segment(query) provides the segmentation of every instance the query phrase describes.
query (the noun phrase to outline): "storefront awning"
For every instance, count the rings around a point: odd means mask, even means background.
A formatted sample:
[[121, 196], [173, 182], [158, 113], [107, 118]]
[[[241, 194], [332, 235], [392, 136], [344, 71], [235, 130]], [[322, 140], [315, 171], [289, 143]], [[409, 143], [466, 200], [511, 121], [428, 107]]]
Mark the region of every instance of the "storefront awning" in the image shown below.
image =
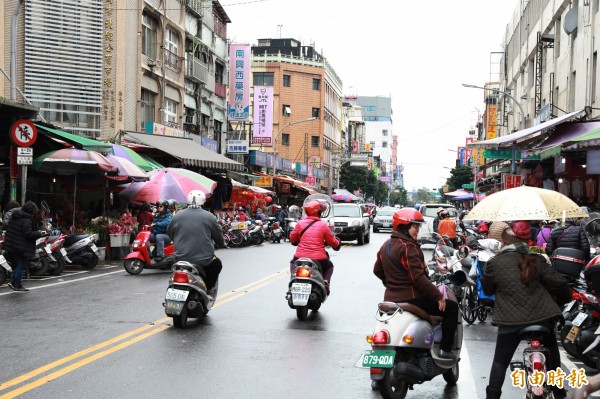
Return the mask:
[[475, 142], [466, 145], [470, 148], [495, 148], [510, 147], [514, 143], [518, 144], [521, 141], [532, 138], [535, 135], [562, 123], [570, 121], [585, 115], [585, 110], [580, 110], [547, 121], [542, 123], [505, 136], [483, 141]]
[[229, 170], [243, 170], [244, 166], [238, 162], [232, 160], [220, 154], [214, 152], [202, 146], [193, 140], [179, 137], [155, 135], [140, 133], [126, 132], [125, 139], [129, 141], [136, 142], [158, 149], [180, 160], [184, 165]]
[[113, 149], [111, 143], [105, 143], [95, 140], [80, 136], [44, 126], [45, 125], [35, 124], [39, 132], [48, 136], [49, 137], [64, 141], [72, 145], [77, 148], [88, 150], [108, 153], [113, 154]]
[[583, 141], [596, 138], [599, 136], [600, 128], [600, 121], [592, 121], [588, 122], [582, 122], [566, 123], [558, 126], [555, 130], [545, 141], [540, 144], [539, 149], [543, 150], [546, 149], [575, 141]]
[[306, 191], [310, 194], [314, 194], [318, 192], [310, 187], [307, 183], [285, 176], [274, 176], [274, 179], [278, 180], [285, 183], [291, 184], [295, 187]]

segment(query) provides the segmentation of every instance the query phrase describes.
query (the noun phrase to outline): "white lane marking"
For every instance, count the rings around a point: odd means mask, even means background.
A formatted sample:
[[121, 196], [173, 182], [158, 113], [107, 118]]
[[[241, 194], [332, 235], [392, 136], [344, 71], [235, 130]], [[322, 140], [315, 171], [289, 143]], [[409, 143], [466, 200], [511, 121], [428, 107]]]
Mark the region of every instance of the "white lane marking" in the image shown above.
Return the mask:
[[[34, 287], [28, 288], [31, 290], [29, 291], [48, 287], [77, 282], [85, 280], [92, 279], [109, 275], [120, 273], [125, 273], [124, 269], [123, 270], [115, 271], [86, 277], [65, 281], [56, 282], [51, 284], [42, 285]], [[3, 296], [15, 293], [11, 289], [11, 291], [0, 294], [0, 296]]]
[[[473, 374], [471, 370], [471, 364], [470, 359], [465, 341], [463, 339], [463, 345], [460, 354], [460, 358], [459, 367], [460, 371], [459, 376], [459, 381], [461, 382], [458, 386], [459, 396], [467, 398], [477, 398], [476, 382]], [[470, 379], [470, 383], [464, 383], [464, 377], [468, 375]]]
[[[568, 374], [569, 371], [574, 368], [578, 370], [578, 369], [583, 368], [583, 365], [579, 366], [577, 366], [574, 362], [569, 359], [568, 358], [565, 350], [560, 345], [560, 341], [559, 343], [559, 347], [561, 351], [561, 363], [565, 365], [566, 366], [568, 370], [564, 370]], [[592, 392], [594, 393], [591, 393], [586, 397], [591, 398], [600, 398], [600, 393], [596, 392]], [[567, 389], [571, 392], [575, 390], [575, 389], [567, 386]], [[568, 385], [566, 382], [564, 384]]]

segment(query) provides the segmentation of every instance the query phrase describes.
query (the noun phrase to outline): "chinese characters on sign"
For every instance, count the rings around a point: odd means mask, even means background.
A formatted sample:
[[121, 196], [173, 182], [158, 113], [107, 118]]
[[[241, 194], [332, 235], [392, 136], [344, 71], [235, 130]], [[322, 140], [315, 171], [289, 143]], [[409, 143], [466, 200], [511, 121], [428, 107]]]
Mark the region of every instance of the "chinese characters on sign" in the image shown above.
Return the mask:
[[260, 144], [271, 144], [272, 142], [273, 101], [273, 87], [258, 86], [254, 88], [254, 121], [255, 123], [253, 131], [253, 143]]
[[[115, 89], [113, 67], [113, 40], [115, 36], [115, 32], [113, 28], [113, 22], [114, 0], [105, 0], [104, 15], [105, 13], [104, 24], [104, 63], [103, 94], [103, 112], [104, 120], [109, 123], [110, 128], [114, 129], [116, 125], [115, 121], [117, 120], [116, 109]], [[123, 93], [119, 90], [118, 97], [119, 102], [118, 119], [121, 123], [123, 116]]]
[[248, 142], [247, 140], [228, 140], [227, 143], [227, 153], [230, 154], [247, 154], [249, 153]]
[[549, 370], [545, 375], [542, 371], [536, 370], [527, 377], [528, 381], [526, 379], [525, 370], [521, 369], [515, 369], [511, 374], [512, 386], [515, 387], [525, 388], [528, 382], [530, 386], [541, 386], [545, 383], [549, 385], [555, 386], [561, 389], [564, 387], [565, 379], [571, 388], [580, 388], [589, 383], [586, 377], [585, 370], [581, 368], [580, 369], [572, 368], [568, 375], [559, 367], [555, 370]]
[[486, 140], [493, 139], [497, 137], [497, 105], [488, 105], [486, 113], [487, 115], [486, 122]]
[[520, 175], [515, 175], [505, 174], [504, 177], [504, 189], [508, 189], [517, 187], [521, 186], [521, 182], [522, 176]]
[[249, 119], [249, 100], [250, 74], [250, 45], [231, 44], [230, 47], [230, 90], [228, 110], [228, 117], [230, 120], [245, 121]]

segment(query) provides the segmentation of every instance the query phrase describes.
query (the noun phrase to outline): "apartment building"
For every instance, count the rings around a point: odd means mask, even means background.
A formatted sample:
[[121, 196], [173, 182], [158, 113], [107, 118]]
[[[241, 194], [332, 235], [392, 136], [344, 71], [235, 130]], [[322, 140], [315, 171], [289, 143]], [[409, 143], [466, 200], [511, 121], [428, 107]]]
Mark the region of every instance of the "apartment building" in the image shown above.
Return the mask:
[[[251, 70], [253, 77], [251, 91], [257, 86], [273, 86], [273, 142], [277, 141], [277, 156], [296, 162], [307, 164], [310, 160], [324, 171], [324, 178], [321, 182], [321, 187], [330, 188], [334, 182], [332, 178], [336, 173], [335, 156], [340, 153], [342, 108], [342, 82], [331, 65], [315, 50], [314, 45], [302, 45], [297, 39], [259, 39], [257, 44], [252, 46], [252, 59]], [[268, 152], [273, 152], [274, 145], [254, 144], [253, 148]]]
[[365, 124], [365, 143], [368, 144], [373, 157], [375, 165], [380, 171], [383, 176], [390, 176], [395, 172], [394, 163], [395, 153], [393, 156], [394, 142], [392, 133], [393, 125], [393, 113], [391, 103], [391, 97], [377, 96], [358, 96], [357, 100], [357, 104], [361, 106], [363, 110], [363, 117]]

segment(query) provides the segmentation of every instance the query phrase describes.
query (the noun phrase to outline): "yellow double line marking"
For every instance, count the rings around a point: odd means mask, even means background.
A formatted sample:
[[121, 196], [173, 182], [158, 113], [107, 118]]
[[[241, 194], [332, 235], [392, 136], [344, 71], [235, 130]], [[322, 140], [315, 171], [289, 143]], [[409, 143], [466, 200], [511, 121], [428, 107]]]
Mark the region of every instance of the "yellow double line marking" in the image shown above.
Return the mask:
[[[78, 359], [79, 360], [0, 396], [0, 399], [7, 399], [16, 397], [67, 374], [81, 367], [150, 337], [171, 327], [171, 324], [164, 324], [171, 318], [165, 317], [91, 347], [55, 361], [6, 382], [0, 384], [0, 391], [13, 387], [56, 368]], [[218, 297], [213, 309], [243, 296], [287, 276], [288, 268], [280, 271], [226, 293]], [[99, 352], [102, 348], [108, 348]], [[121, 343], [113, 345], [121, 341]]]

